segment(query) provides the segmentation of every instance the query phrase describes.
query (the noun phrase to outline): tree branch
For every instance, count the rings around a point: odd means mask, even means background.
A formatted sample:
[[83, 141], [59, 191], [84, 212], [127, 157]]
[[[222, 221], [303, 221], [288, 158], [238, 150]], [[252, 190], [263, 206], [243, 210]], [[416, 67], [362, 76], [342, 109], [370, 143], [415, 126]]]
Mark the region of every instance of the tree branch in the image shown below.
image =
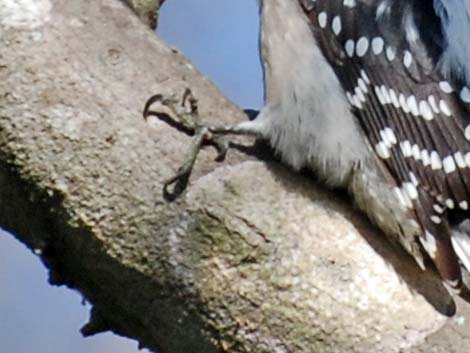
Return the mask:
[[140, 19], [152, 29], [156, 29], [158, 21], [159, 9], [165, 0], [123, 0], [139, 17]]
[[[265, 162], [231, 149], [227, 162], [214, 163], [215, 151], [207, 148], [200, 155], [187, 192], [174, 202], [164, 201], [161, 181], [171, 175], [184, 158], [190, 137], [157, 120], [145, 123], [140, 114], [146, 100], [152, 93], [181, 94], [188, 86], [199, 99], [200, 114], [213, 122], [236, 122], [246, 117], [180, 55], [170, 49], [115, 0], [43, 0], [21, 2], [22, 9], [16, 10], [0, 0], [0, 211], [0, 224], [37, 253], [49, 269], [51, 282], [79, 290], [93, 305], [91, 320], [82, 330], [87, 335], [109, 330], [138, 340], [141, 345], [162, 353], [185, 352], [430, 352], [464, 352], [469, 350], [468, 325], [460, 320], [448, 320], [440, 313], [453, 311], [451, 300], [433, 274], [420, 272], [407, 256], [392, 248], [367, 221], [352, 209], [346, 196], [326, 191], [309, 177], [295, 174], [275, 162]], [[238, 142], [249, 146], [253, 141], [239, 138]]]

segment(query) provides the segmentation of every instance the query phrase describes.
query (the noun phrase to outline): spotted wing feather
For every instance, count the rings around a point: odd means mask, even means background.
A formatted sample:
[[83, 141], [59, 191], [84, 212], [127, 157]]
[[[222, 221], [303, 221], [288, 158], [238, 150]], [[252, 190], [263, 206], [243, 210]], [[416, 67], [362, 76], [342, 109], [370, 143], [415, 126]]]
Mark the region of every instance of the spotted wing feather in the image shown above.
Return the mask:
[[352, 110], [376, 154], [400, 187], [404, 198], [411, 201], [413, 212], [422, 229], [422, 245], [432, 258], [444, 279], [453, 286], [458, 287], [461, 283], [460, 267], [452, 243], [453, 214], [458, 214], [460, 221], [467, 218], [470, 196], [470, 90], [465, 85], [465, 78], [447, 74], [441, 60], [446, 52], [446, 32], [433, 1], [360, 0], [316, 0], [312, 8], [306, 11], [312, 25], [313, 32], [325, 56], [335, 70], [351, 104]]

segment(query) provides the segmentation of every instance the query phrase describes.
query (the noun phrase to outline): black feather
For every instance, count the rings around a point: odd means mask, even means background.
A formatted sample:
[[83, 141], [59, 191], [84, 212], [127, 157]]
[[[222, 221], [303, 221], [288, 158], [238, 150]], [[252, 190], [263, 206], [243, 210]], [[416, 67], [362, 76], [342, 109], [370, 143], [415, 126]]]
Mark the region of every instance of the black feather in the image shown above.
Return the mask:
[[[458, 259], [451, 242], [452, 229], [449, 220], [453, 211], [458, 212], [462, 221], [469, 219], [467, 207], [470, 202], [470, 103], [461, 96], [466, 83], [457, 76], [447, 76], [442, 67], [442, 57], [448, 49], [449, 27], [442, 24], [442, 7], [437, 13], [432, 1], [414, 0], [410, 1], [378, 0], [350, 1], [348, 7], [343, 0], [317, 0], [311, 9], [305, 11], [310, 20], [313, 33], [325, 57], [333, 68], [351, 103], [351, 108], [365, 135], [397, 185], [407, 184], [416, 189], [416, 198], [412, 198], [415, 218], [422, 228], [422, 241], [426, 244], [427, 235], [432, 234], [437, 248], [431, 255], [443, 278], [454, 285], [461, 285], [460, 271]], [[388, 140], [392, 137], [397, 140], [394, 144]], [[364, 75], [368, 82], [364, 85]]]

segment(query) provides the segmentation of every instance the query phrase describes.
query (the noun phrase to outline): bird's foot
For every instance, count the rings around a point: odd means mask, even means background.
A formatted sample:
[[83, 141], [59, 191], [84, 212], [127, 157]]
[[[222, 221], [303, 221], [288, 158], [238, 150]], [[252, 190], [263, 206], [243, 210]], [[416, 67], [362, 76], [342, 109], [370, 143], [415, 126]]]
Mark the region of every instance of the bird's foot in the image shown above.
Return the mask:
[[189, 89], [186, 89], [181, 100], [174, 96], [166, 97], [160, 94], [155, 95], [149, 98], [144, 106], [143, 116], [145, 120], [150, 116], [155, 116], [180, 130], [194, 136], [186, 157], [183, 163], [178, 169], [175, 175], [163, 182], [163, 188], [164, 194], [167, 199], [173, 200], [183, 192], [187, 185], [192, 170], [198, 155], [203, 145], [208, 144], [215, 146], [218, 152], [216, 159], [219, 161], [224, 159], [228, 149], [229, 145], [225, 135], [232, 132], [232, 127], [228, 126], [214, 127], [203, 124], [200, 120], [198, 109], [197, 100]]

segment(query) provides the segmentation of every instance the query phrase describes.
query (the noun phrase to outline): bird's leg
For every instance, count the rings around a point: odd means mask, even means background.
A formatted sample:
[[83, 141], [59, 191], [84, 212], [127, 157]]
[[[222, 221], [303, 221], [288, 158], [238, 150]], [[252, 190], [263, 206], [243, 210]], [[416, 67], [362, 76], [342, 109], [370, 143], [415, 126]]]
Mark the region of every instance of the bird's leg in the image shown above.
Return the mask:
[[[183, 163], [178, 169], [175, 175], [164, 181], [164, 193], [169, 198], [176, 198], [185, 188], [199, 152], [204, 144], [210, 144], [216, 147], [218, 154], [216, 160], [223, 160], [227, 152], [229, 145], [225, 135], [230, 134], [256, 134], [249, 121], [234, 125], [220, 126], [212, 126], [203, 124], [199, 118], [197, 102], [189, 89], [185, 89], [182, 100], [177, 99], [173, 96], [165, 98], [162, 94], [155, 95], [149, 98], [145, 105], [143, 115], [145, 120], [150, 116], [156, 116], [171, 125], [185, 132], [194, 136], [189, 149], [188, 154]], [[168, 189], [173, 185], [172, 193]], [[151, 107], [156, 110], [150, 110]]]

